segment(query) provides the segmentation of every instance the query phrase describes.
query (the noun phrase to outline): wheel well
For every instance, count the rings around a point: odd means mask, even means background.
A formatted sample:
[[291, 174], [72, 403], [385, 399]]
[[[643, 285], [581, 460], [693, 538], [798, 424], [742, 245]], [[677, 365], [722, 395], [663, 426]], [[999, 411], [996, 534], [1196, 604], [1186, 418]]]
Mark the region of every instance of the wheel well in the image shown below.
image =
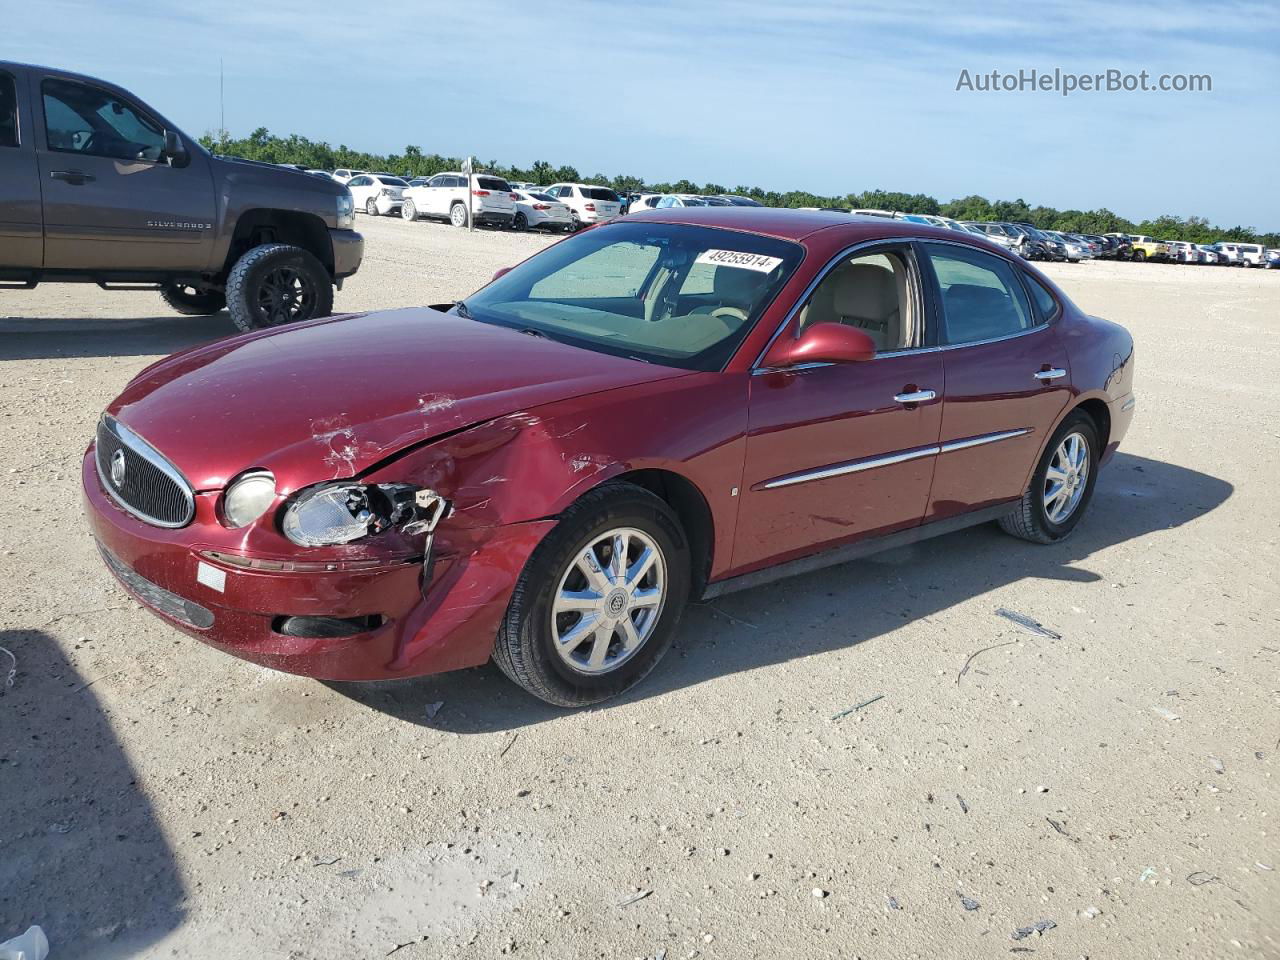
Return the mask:
[[1080, 403], [1077, 408], [1088, 414], [1094, 422], [1099, 436], [1099, 456], [1107, 449], [1111, 427], [1111, 420], [1109, 410], [1106, 404], [1101, 399], [1091, 398]]
[[694, 599], [702, 594], [710, 573], [714, 540], [714, 524], [711, 511], [702, 493], [691, 481], [676, 473], [659, 469], [645, 469], [622, 474], [612, 479], [631, 483], [647, 490], [666, 502], [676, 514], [689, 542], [693, 581], [689, 595]]
[[326, 225], [316, 215], [292, 211], [255, 209], [243, 213], [237, 222], [224, 268], [225, 275], [248, 250], [266, 243], [285, 243], [300, 247], [312, 253], [332, 275], [334, 267], [332, 246]]

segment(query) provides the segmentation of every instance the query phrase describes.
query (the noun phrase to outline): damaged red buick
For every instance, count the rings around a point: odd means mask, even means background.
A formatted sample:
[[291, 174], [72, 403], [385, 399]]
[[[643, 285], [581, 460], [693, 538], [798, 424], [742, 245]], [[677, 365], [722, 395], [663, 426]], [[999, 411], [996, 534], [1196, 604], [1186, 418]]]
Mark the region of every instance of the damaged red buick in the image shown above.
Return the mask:
[[104, 412], [82, 465], [91, 528], [107, 566], [134, 597], [173, 625], [218, 649], [268, 667], [333, 681], [417, 676], [495, 662], [516, 683], [553, 705], [582, 706], [616, 695], [644, 677], [670, 648], [684, 604], [991, 520], [1023, 539], [1050, 544], [1071, 534], [1133, 416], [1133, 344], [1123, 327], [1084, 314], [1037, 269], [978, 237], [901, 221], [781, 210], [712, 207], [657, 211], [592, 228], [545, 249], [458, 304], [337, 317], [257, 332], [183, 352], [145, 369]]

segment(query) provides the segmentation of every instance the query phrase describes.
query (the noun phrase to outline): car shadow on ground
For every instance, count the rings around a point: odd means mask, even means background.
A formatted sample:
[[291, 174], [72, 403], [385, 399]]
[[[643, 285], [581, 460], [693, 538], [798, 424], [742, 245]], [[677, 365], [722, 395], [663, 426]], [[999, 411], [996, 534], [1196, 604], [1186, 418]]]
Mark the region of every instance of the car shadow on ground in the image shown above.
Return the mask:
[[40, 630], [0, 630], [0, 646], [10, 650], [18, 661], [14, 687], [2, 686], [12, 663], [0, 652], [0, 798], [0, 941], [21, 933], [31, 924], [40, 924], [49, 939], [52, 957], [113, 960], [136, 957], [174, 930], [184, 917], [185, 892], [171, 850], [150, 803], [90, 683], [64, 657], [55, 639]]
[[[868, 642], [909, 622], [938, 615], [959, 602], [1028, 578], [1089, 583], [1101, 579], [1081, 563], [1111, 546], [1196, 520], [1221, 505], [1234, 491], [1229, 483], [1204, 473], [1132, 455], [1118, 454], [1100, 475], [1091, 508], [1071, 538], [1060, 544], [1041, 546], [1014, 539], [991, 523], [703, 604], [687, 609], [673, 650], [646, 680], [613, 703], [638, 701], [713, 678]], [[433, 677], [364, 684], [329, 684], [333, 689], [369, 707], [408, 722], [456, 733], [486, 733], [536, 724], [564, 714], [517, 689], [492, 665]], [[787, 624], [779, 622], [784, 600]]]
[[0, 360], [99, 357], [162, 356], [239, 333], [224, 309], [213, 316], [190, 317], [173, 314], [163, 316], [136, 318], [36, 318], [0, 317]]

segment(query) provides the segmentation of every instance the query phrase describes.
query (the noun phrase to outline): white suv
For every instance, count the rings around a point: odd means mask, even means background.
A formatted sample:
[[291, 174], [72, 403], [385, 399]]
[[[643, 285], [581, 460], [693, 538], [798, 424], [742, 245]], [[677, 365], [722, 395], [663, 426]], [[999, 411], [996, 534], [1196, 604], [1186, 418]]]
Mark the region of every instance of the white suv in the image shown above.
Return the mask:
[[[405, 220], [414, 220], [421, 218], [446, 219], [459, 228], [467, 225], [468, 177], [456, 171], [434, 175], [424, 185], [409, 187], [400, 213]], [[492, 224], [510, 228], [516, 211], [516, 194], [505, 179], [490, 174], [476, 174], [471, 178], [470, 195], [470, 208], [476, 224]]]
[[576, 183], [572, 184], [561, 183], [553, 185], [543, 192], [569, 207], [576, 227], [607, 221], [619, 216], [621, 208], [620, 197], [610, 188], [601, 186]]
[[346, 184], [353, 198], [355, 210], [361, 210], [372, 216], [387, 215], [399, 210], [408, 184], [404, 179], [386, 174], [361, 174], [353, 178]]
[[1265, 247], [1255, 243], [1238, 243], [1236, 246], [1243, 266], [1248, 267], [1264, 266], [1267, 260]]

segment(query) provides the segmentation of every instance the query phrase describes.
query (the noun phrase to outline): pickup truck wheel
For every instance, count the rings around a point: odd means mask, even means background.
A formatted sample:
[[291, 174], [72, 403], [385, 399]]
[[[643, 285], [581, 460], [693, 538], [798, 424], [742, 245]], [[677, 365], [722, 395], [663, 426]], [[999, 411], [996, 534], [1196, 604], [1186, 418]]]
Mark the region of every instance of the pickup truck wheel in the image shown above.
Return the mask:
[[314, 255], [300, 247], [284, 244], [267, 244], [250, 249], [233, 267], [226, 285], [227, 308], [236, 327], [245, 332], [326, 316], [332, 312], [333, 298], [332, 281], [327, 271]]
[[450, 222], [456, 227], [463, 227], [467, 226], [467, 215], [465, 206], [461, 203], [456, 203], [451, 207], [450, 214]]
[[376, 201], [372, 196], [366, 201], [365, 212], [370, 216], [378, 216], [379, 213]]
[[493, 660], [510, 679], [538, 698], [560, 707], [582, 707], [616, 696], [645, 677], [669, 649], [691, 586], [689, 544], [668, 504], [646, 490], [624, 482], [608, 482], [584, 495], [563, 513], [558, 524], [535, 549], [516, 584], [493, 651]]
[[1137, 250], [1132, 253], [1132, 258], [1134, 262], [1141, 262], [1146, 259], [1146, 255], [1145, 251], [1141, 250]]
[[215, 314], [227, 306], [225, 293], [214, 290], [201, 290], [189, 285], [178, 283], [172, 283], [163, 287], [160, 292], [160, 296], [169, 307], [179, 314], [191, 316], [206, 316]]

